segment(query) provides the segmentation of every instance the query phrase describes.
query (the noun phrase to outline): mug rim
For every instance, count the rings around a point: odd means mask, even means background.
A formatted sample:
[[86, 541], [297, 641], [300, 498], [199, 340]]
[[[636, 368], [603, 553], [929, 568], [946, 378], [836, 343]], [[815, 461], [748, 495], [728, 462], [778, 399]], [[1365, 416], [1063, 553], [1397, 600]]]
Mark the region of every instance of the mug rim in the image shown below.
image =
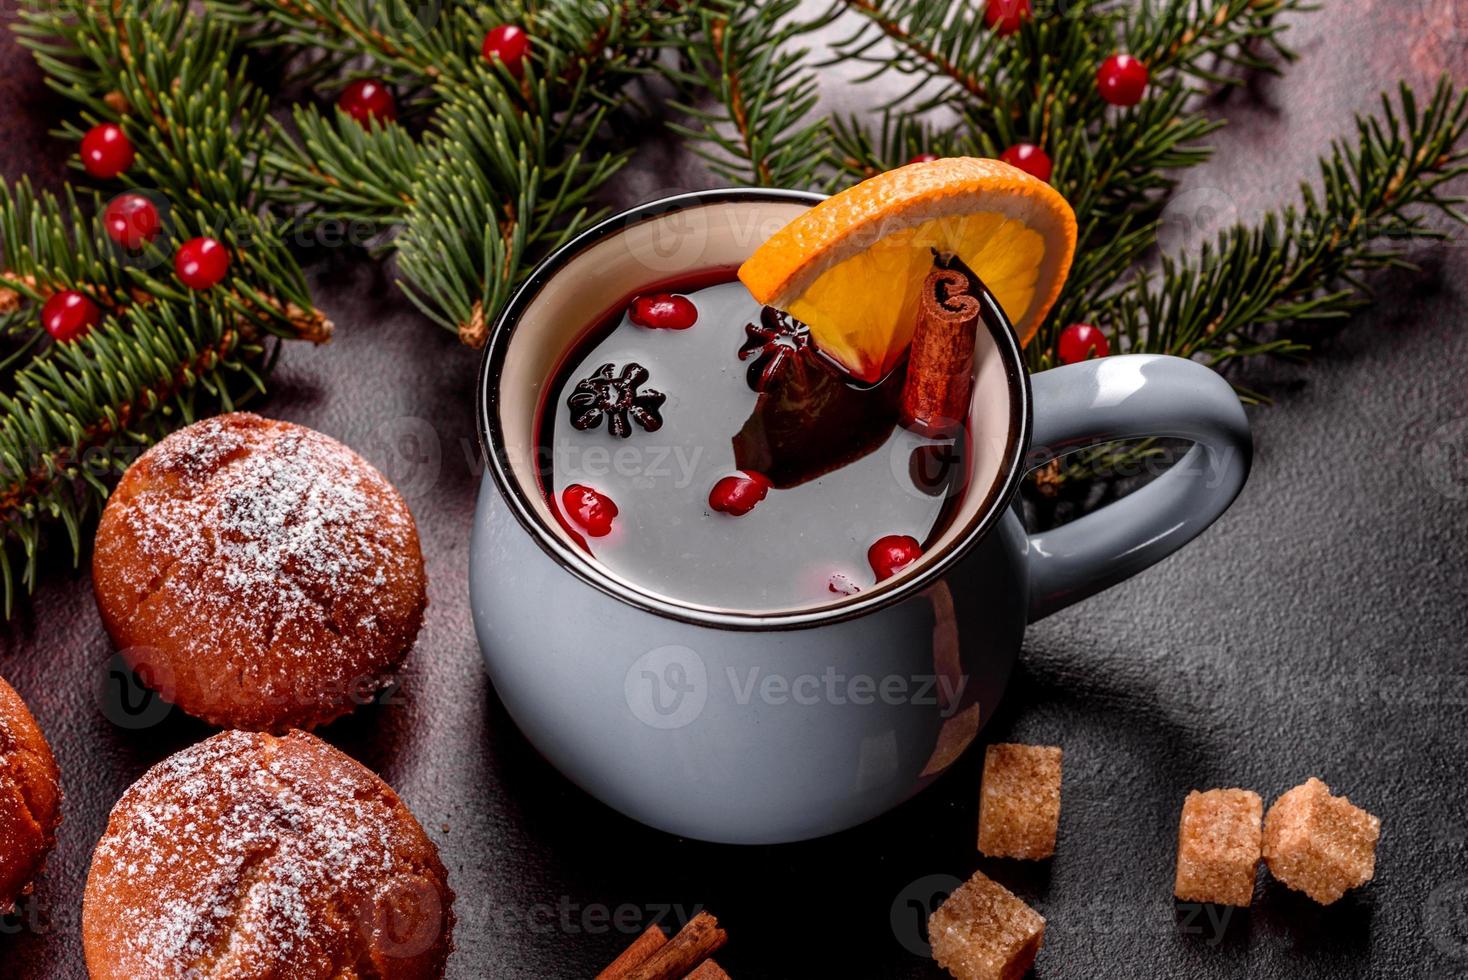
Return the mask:
[[724, 203], [769, 202], [819, 203], [827, 195], [806, 191], [768, 188], [730, 187], [689, 192], [656, 199], [603, 219], [566, 242], [542, 260], [513, 295], [490, 329], [475, 381], [476, 429], [488, 472], [522, 528], [560, 568], [610, 596], [649, 613], [688, 624], [712, 628], [752, 631], [788, 630], [827, 625], [854, 619], [893, 605], [938, 581], [1002, 520], [1025, 472], [1024, 462], [1032, 427], [1032, 392], [1018, 337], [1004, 311], [989, 297], [983, 298], [990, 315], [981, 317], [1000, 352], [1010, 396], [1010, 420], [999, 472], [983, 503], [950, 544], [897, 585], [814, 608], [766, 611], [714, 610], [636, 588], [611, 575], [590, 556], [571, 546], [541, 521], [511, 469], [500, 426], [498, 384], [513, 333], [524, 311], [563, 267], [586, 248], [634, 226], [678, 210]]

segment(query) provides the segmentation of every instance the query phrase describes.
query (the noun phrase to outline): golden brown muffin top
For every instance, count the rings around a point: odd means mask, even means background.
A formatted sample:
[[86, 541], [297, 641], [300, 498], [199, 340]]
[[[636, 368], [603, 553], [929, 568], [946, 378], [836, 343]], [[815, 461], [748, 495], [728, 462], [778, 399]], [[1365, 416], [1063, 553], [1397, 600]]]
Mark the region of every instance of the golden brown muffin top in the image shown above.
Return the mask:
[[314, 736], [297, 731], [282, 737], [234, 731], [222, 733], [156, 764], [122, 796], [95, 853], [86, 888], [83, 922], [86, 959], [93, 978], [210, 976], [220, 978], [268, 977], [283, 980], [313, 980], [362, 975], [390, 978], [439, 978], [450, 943], [452, 895], [434, 845], [391, 789], [370, 771]]

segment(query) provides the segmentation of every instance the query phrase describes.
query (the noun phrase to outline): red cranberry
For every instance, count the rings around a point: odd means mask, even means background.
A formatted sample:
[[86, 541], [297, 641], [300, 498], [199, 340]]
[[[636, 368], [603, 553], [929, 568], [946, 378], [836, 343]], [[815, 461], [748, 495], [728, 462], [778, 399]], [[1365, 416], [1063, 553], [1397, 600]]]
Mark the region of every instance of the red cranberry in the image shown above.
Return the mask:
[[161, 228], [161, 221], [156, 207], [149, 199], [139, 194], [129, 193], [120, 195], [109, 202], [104, 213], [104, 222], [108, 236], [117, 243], [130, 250], [134, 250], [155, 239]]
[[860, 588], [845, 574], [838, 572], [831, 574], [828, 580], [828, 589], [831, 593], [844, 596], [854, 595], [860, 593]]
[[1031, 0], [988, 0], [984, 13], [985, 24], [1002, 36], [1010, 35], [1017, 31], [1023, 22], [1031, 17]]
[[1072, 364], [1095, 357], [1106, 357], [1109, 353], [1109, 345], [1106, 337], [1102, 331], [1093, 325], [1082, 323], [1074, 323], [1063, 329], [1058, 339], [1057, 350], [1060, 361], [1065, 364]]
[[107, 123], [93, 127], [83, 136], [80, 149], [81, 157], [84, 167], [91, 176], [103, 179], [112, 179], [129, 169], [134, 161], [134, 147], [119, 125]]
[[83, 336], [101, 320], [101, 311], [88, 297], [77, 291], [65, 290], [52, 294], [43, 305], [41, 314], [43, 324], [48, 333], [59, 342], [70, 342]]
[[883, 581], [900, 571], [918, 559], [922, 553], [920, 545], [916, 539], [907, 535], [887, 535], [877, 540], [868, 550], [868, 560], [876, 575], [877, 581]]
[[198, 237], [185, 242], [177, 251], [174, 262], [177, 275], [182, 282], [191, 289], [200, 290], [208, 289], [219, 283], [225, 276], [230, 264], [230, 254], [226, 247], [211, 237]]
[[727, 476], [716, 482], [709, 495], [709, 504], [712, 509], [735, 517], [746, 515], [761, 501], [766, 497], [771, 485], [769, 480], [760, 473], [742, 472], [736, 475]]
[[1116, 54], [1107, 58], [1097, 71], [1097, 85], [1102, 98], [1110, 104], [1120, 106], [1134, 106], [1141, 100], [1149, 79], [1149, 70], [1142, 61], [1128, 54]]
[[336, 105], [365, 127], [373, 118], [382, 121], [396, 120], [397, 112], [394, 97], [388, 88], [378, 79], [366, 78], [355, 81], [346, 87], [339, 95]]
[[907, 162], [910, 164], [932, 162], [939, 159], [938, 155], [931, 153], [926, 152], [919, 153], [911, 157]]
[[613, 521], [618, 513], [618, 508], [608, 496], [582, 484], [571, 484], [562, 491], [562, 502], [565, 509], [576, 523], [580, 525], [592, 537], [603, 537], [611, 531]]
[[1052, 161], [1042, 148], [1030, 143], [1018, 143], [1004, 150], [999, 159], [1043, 181], [1049, 181], [1053, 170]]
[[629, 309], [629, 317], [633, 323], [644, 327], [666, 329], [687, 329], [695, 324], [698, 314], [696, 306], [686, 296], [666, 293], [635, 297]]
[[492, 62], [498, 58], [512, 74], [519, 75], [523, 67], [523, 62], [530, 45], [530, 36], [518, 25], [501, 25], [489, 30], [484, 36], [481, 52], [484, 59]]

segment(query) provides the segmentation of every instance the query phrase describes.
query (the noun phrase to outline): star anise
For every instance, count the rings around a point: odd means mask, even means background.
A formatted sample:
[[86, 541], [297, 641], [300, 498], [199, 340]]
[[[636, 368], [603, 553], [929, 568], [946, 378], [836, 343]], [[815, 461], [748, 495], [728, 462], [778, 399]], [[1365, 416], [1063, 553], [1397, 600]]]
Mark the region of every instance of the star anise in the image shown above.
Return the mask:
[[751, 360], [746, 375], [749, 386], [755, 391], [763, 392], [786, 371], [794, 367], [809, 351], [811, 342], [809, 329], [805, 324], [782, 312], [766, 307], [761, 312], [760, 323], [748, 323], [745, 328], [747, 339], [739, 350], [740, 361]]
[[657, 431], [663, 424], [660, 409], [667, 395], [652, 389], [638, 390], [649, 377], [649, 371], [640, 364], [631, 361], [623, 367], [619, 376], [614, 376], [615, 364], [605, 363], [591, 375], [577, 383], [567, 401], [571, 414], [571, 423], [577, 430], [587, 430], [597, 427], [605, 416], [611, 435], [623, 438], [630, 437], [632, 419], [648, 432]]

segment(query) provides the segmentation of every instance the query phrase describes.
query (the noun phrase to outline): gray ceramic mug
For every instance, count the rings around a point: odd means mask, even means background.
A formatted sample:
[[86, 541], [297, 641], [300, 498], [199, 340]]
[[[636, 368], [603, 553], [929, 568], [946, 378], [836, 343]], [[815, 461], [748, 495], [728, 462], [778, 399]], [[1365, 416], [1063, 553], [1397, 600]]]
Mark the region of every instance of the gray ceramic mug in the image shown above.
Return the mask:
[[[498, 694], [523, 733], [550, 762], [589, 793], [635, 819], [678, 835], [723, 842], [772, 844], [830, 834], [880, 815], [928, 785], [972, 743], [1004, 693], [1026, 624], [1124, 579], [1174, 552], [1220, 516], [1241, 489], [1250, 466], [1251, 442], [1243, 410], [1228, 384], [1198, 363], [1165, 356], [1117, 355], [1028, 376], [1014, 332], [991, 302], [978, 341], [968, 486], [955, 518], [916, 567], [878, 587], [819, 607], [752, 611], [698, 606], [653, 594], [599, 565], [564, 534], [538, 489], [535, 426], [544, 387], [577, 337], [636, 288], [742, 262], [771, 233], [821, 198], [809, 193], [721, 189], [662, 200], [609, 219], [575, 238], [542, 263], [491, 330], [478, 383], [479, 426], [487, 461], [471, 543], [470, 590], [477, 635]], [[1023, 473], [1057, 455], [1106, 441], [1145, 436], [1179, 437], [1195, 444], [1180, 462], [1142, 489], [1058, 530], [1029, 536], [1013, 501]]]

